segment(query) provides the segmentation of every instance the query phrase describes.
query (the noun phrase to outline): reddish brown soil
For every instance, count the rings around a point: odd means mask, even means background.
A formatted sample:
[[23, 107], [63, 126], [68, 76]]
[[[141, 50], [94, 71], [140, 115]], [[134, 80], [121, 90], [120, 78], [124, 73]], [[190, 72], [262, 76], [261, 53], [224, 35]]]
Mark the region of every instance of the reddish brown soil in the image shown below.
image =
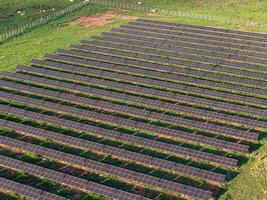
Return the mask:
[[76, 25], [82, 25], [86, 26], [95, 25], [104, 25], [111, 22], [116, 19], [128, 20], [132, 20], [137, 19], [137, 17], [121, 15], [114, 13], [116, 12], [110, 11], [105, 11], [107, 12], [99, 13], [90, 16], [80, 17], [80, 18], [73, 21], [67, 24], [71, 26]]

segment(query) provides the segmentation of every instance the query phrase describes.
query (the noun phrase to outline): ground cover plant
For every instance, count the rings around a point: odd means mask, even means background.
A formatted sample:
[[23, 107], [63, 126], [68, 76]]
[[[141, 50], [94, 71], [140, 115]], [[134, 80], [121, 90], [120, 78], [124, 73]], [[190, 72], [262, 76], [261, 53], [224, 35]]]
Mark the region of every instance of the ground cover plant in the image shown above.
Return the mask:
[[79, 0], [72, 2], [68, 0], [53, 0], [55, 1], [48, 0], [44, 0], [40, 1], [36, 0], [26, 0], [22, 1], [18, 0], [13, 0], [9, 1], [1, 0], [0, 3], [0, 34], [2, 34], [19, 26], [26, 24], [43, 16], [45, 16], [51, 14], [72, 4], [79, 1]]

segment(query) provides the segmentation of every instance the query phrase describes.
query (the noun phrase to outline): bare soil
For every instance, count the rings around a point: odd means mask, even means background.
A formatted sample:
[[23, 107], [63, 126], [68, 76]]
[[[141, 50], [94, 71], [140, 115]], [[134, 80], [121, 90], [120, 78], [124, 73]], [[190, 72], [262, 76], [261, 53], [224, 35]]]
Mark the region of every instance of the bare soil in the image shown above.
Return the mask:
[[70, 26], [78, 25], [82, 25], [87, 26], [96, 25], [101, 26], [99, 25], [104, 25], [111, 22], [116, 19], [129, 20], [134, 20], [138, 18], [139, 17], [127, 16], [118, 14], [113, 11], [106, 11], [106, 12], [94, 14], [95, 15], [81, 17], [67, 24]]

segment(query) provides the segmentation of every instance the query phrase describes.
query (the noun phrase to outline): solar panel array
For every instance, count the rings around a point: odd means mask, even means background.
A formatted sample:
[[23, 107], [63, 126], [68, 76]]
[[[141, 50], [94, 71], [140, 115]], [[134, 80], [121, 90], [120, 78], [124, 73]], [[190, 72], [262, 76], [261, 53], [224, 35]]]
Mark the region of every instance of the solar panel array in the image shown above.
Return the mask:
[[[111, 188], [90, 182], [83, 179], [72, 176], [59, 172], [55, 171], [35, 165], [27, 163], [14, 159], [8, 157], [0, 156], [1, 161], [0, 166], [7, 168], [14, 169], [19, 171], [23, 171], [31, 175], [42, 177], [46, 179], [51, 180], [64, 185], [68, 185], [79, 190], [83, 190], [89, 192], [95, 192], [102, 195], [106, 197], [112, 197], [117, 199], [140, 200], [144, 200], [148, 199], [137, 195], [132, 194], [121, 191], [118, 191]], [[1, 142], [6, 142], [5, 145], [11, 145], [11, 147], [21, 147], [21, 149], [26, 148], [25, 143], [11, 139], [7, 138], [0, 137]], [[33, 145], [27, 145], [28, 152], [36, 150], [40, 152], [41, 150], [45, 150]], [[62, 154], [57, 154], [57, 152], [51, 152], [52, 154], [58, 157], [62, 156]], [[74, 158], [72, 161], [76, 161]]]
[[14, 193], [18, 196], [32, 198], [42, 200], [66, 200], [68, 199], [54, 194], [43, 191], [39, 189], [34, 188], [23, 184], [3, 178], [0, 177], [0, 187], [2, 190], [6, 190], [12, 193]]
[[[68, 167], [96, 174], [128, 184], [135, 188], [148, 189], [169, 199], [187, 198], [210, 199], [216, 197], [216, 193], [206, 188], [218, 188], [227, 178], [228, 171], [233, 173], [240, 164], [238, 159], [243, 159], [250, 150], [250, 144], [257, 143], [261, 131], [267, 130], [267, 102], [266, 98], [267, 78], [266, 70], [267, 60], [267, 36], [262, 34], [257, 34], [206, 27], [179, 24], [143, 19], [135, 21], [89, 40], [82, 40], [79, 45], [71, 45], [69, 50], [58, 50], [58, 54], [47, 54], [44, 60], [32, 59], [32, 66], [17, 66], [17, 73], [3, 72], [0, 81], [0, 127], [7, 131], [0, 132], [0, 147], [19, 153], [28, 153], [40, 155]], [[49, 169], [5, 155], [0, 151], [0, 166], [7, 169], [26, 172], [32, 176], [44, 178], [61, 185], [86, 193], [94, 193], [113, 199], [151, 199], [151, 195], [133, 190], [129, 191], [122, 187], [119, 191], [115, 186], [108, 186], [96, 180], [89, 181], [55, 169]], [[66, 199], [60, 196], [0, 177], [0, 186], [6, 190], [37, 199]], [[127, 164], [106, 163], [102, 160], [97, 160], [78, 155], [61, 148], [53, 149], [52, 145], [63, 146], [83, 151], [90, 151], [97, 155], [105, 155]], [[24, 137], [39, 140], [46, 139], [50, 146], [32, 144]], [[131, 163], [144, 168], [150, 173], [127, 166]], [[160, 170], [163, 175], [154, 175], [153, 170]], [[204, 185], [197, 185], [197, 179], [204, 180]], [[184, 182], [184, 178], [195, 184]], [[170, 174], [177, 178], [169, 179]], [[18, 135], [23, 137], [16, 137], [12, 131]]]

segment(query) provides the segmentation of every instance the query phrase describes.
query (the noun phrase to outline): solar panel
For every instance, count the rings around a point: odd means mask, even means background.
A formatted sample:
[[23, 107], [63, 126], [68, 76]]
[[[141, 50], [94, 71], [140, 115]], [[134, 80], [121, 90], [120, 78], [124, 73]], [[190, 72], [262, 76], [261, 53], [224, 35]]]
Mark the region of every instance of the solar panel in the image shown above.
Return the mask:
[[189, 31], [193, 29], [193, 30], [197, 29], [198, 32], [204, 32], [208, 34], [216, 35], [221, 36], [229, 36], [233, 38], [248, 39], [248, 38], [253, 39], [260, 41], [266, 41], [266, 35], [261, 33], [257, 33], [240, 31], [235, 30], [225, 29], [213, 27], [209, 27], [193, 25], [183, 24], [174, 23], [170, 22], [160, 21], [148, 19], [137, 19], [137, 22], [147, 23], [151, 24], [169, 26], [175, 28], [187, 28]]
[[[258, 138], [258, 134], [252, 134], [252, 133], [248, 135], [243, 131], [238, 130], [229, 128], [223, 128], [223, 129], [219, 126], [210, 124], [206, 124], [204, 127], [202, 122], [193, 121], [195, 122], [193, 124], [190, 120], [184, 119], [180, 119], [176, 117], [167, 116], [159, 113], [151, 113], [150, 115], [149, 113], [151, 119], [157, 120], [164, 121], [168, 123], [172, 123], [177, 124], [184, 125], [188, 127], [192, 127], [210, 131], [215, 133], [217, 134], [221, 134], [229, 136], [234, 136], [239, 138], [243, 138], [251, 140], [254, 140]], [[57, 104], [54, 106], [55, 110], [57, 108]], [[82, 115], [84, 115], [84, 113], [79, 113]], [[145, 114], [146, 117], [149, 114]], [[139, 113], [144, 114], [143, 112], [141, 113], [141, 112]], [[41, 103], [37, 104], [40, 105], [40, 104]], [[142, 114], [141, 117], [143, 116]]]
[[[225, 109], [230, 110], [236, 110], [239, 112], [244, 112], [244, 106], [234, 105], [228, 103], [222, 102], [221, 101], [219, 105], [216, 101], [212, 101], [205, 99], [201, 99], [197, 97], [190, 96], [190, 97], [179, 94], [175, 94], [175, 96], [171, 95], [169, 95], [169, 98], [173, 98], [178, 99], [180, 100], [184, 98], [184, 102], [201, 103], [198, 101], [204, 101], [206, 102], [201, 105], [205, 105], [209, 107], [211, 106], [216, 108], [217, 107], [222, 107], [225, 111]], [[99, 90], [86, 87], [82, 86], [72, 85], [74, 84], [65, 83], [62, 87], [62, 82], [54, 81], [50, 81], [49, 79], [39, 78], [34, 78], [39, 81], [37, 82], [42, 82], [42, 83], [64, 88], [65, 89], [69, 88], [73, 91], [74, 87], [76, 87], [75, 91], [86, 92], [90, 94], [99, 92]], [[264, 112], [266, 111], [258, 110], [255, 108], [247, 108], [246, 112], [245, 113], [249, 112], [254, 114], [265, 115]], [[24, 75], [17, 75], [8, 73], [4, 73], [6, 76], [11, 77], [23, 78], [23, 80], [28, 80], [32, 79], [32, 77], [28, 78], [28, 76]], [[152, 95], [156, 94], [165, 97], [164, 95], [168, 94], [172, 93], [162, 92], [158, 91], [158, 92], [155, 91]], [[113, 95], [114, 97], [118, 97], [120, 95], [117, 93]], [[113, 92], [109, 92], [109, 96], [112, 96], [112, 93]], [[150, 90], [146, 89], [146, 92], [149, 92], [151, 89]], [[122, 96], [126, 96], [124, 93]], [[187, 100], [190, 99], [189, 101]]]
[[124, 25], [119, 28], [113, 28], [112, 31], [122, 33], [134, 34], [138, 35], [143, 35], [151, 37], [161, 38], [173, 40], [181, 40], [189, 42], [199, 43], [207, 45], [221, 46], [231, 48], [244, 49], [252, 51], [261, 51], [264, 49], [258, 46], [246, 46], [236, 43], [238, 44], [229, 43], [213, 40], [207, 40], [207, 38], [200, 37], [191, 35], [191, 37], [187, 37], [187, 35], [179, 34], [181, 35], [172, 35], [168, 34], [169, 32], [170, 31], [158, 30], [156, 31], [147, 27], [139, 27], [127, 25]]
[[[85, 125], [81, 126], [81, 123], [75, 122], [69, 122], [71, 121], [49, 116], [40, 114], [27, 111], [26, 114], [20, 116], [32, 118], [36, 120], [41, 120], [45, 122], [63, 126], [67, 128], [71, 128], [75, 130], [88, 132], [91, 133], [95, 133], [104, 136], [108, 137], [112, 137], [112, 134], [120, 140], [125, 141], [134, 141], [136, 144], [136, 138], [143, 141], [140, 143], [148, 147], [152, 145], [149, 144], [154, 143], [152, 146], [158, 146], [157, 148], [162, 149], [162, 145], [164, 145], [163, 149], [167, 150], [172, 153], [184, 155], [192, 158], [209, 161], [209, 162], [213, 162], [225, 165], [233, 166], [237, 166], [237, 161], [234, 159], [221, 157], [216, 155], [189, 149], [182, 147], [176, 147], [175, 145], [167, 144], [155, 141], [151, 141], [147, 144], [148, 139], [143, 138], [139, 138], [135, 136], [129, 135], [122, 135], [118, 132], [102, 129], [104, 128], [97, 128], [90, 125]], [[18, 109], [12, 107], [1, 105], [0, 110], [2, 110], [2, 107], [9, 111], [6, 113], [16, 113]], [[76, 162], [83, 162], [82, 160]], [[59, 157], [63, 155], [58, 155]]]
[[[177, 190], [177, 187], [182, 187], [181, 184], [168, 181], [147, 175], [140, 174], [140, 173], [121, 168], [98, 162], [98, 161], [89, 160], [87, 159], [84, 164], [80, 164], [80, 165], [88, 167], [94, 170], [101, 171], [105, 173], [110, 173], [113, 175], [126, 178], [126, 177], [131, 180], [138, 181], [144, 184], [150, 184], [156, 187], [161, 187], [162, 189], [166, 189], [170, 190], [174, 192], [182, 192]], [[41, 167], [35, 166], [31, 164], [25, 163], [21, 166], [20, 162], [16, 162], [12, 159], [5, 158], [2, 160], [8, 160], [10, 163], [10, 160], [15, 164], [17, 168], [26, 172], [30, 174], [33, 174], [37, 176], [44, 176], [44, 172]], [[62, 154], [61, 158], [55, 157], [53, 155], [60, 152], [54, 150], [48, 149], [44, 147], [37, 147], [38, 149], [41, 148], [46, 149], [47, 152], [51, 152], [51, 155], [47, 156], [53, 159], [64, 160], [62, 161], [67, 162], [73, 164], [77, 164], [76, 161], [79, 157], [64, 153], [59, 153]], [[88, 181], [75, 177], [69, 175], [65, 175], [63, 182], [64, 184], [71, 185], [77, 188], [85, 188]], [[200, 192], [211, 195], [211, 192], [209, 192], [199, 189]], [[32, 146], [33, 150], [37, 145], [28, 144], [28, 146]], [[191, 190], [190, 186], [187, 190]], [[190, 191], [187, 192], [191, 195]], [[25, 142], [21, 142], [22, 145]], [[5, 138], [9, 141], [10, 139]], [[1, 163], [4, 165], [4, 162]], [[169, 185], [168, 187], [165, 185]]]
[[[80, 45], [71, 45], [71, 50], [59, 50], [57, 55], [46, 54], [46, 61], [32, 59], [32, 67], [18, 66], [18, 73], [2, 72], [1, 89], [0, 93], [1, 99], [0, 110], [2, 114], [36, 122], [40, 125], [51, 125], [63, 130], [79, 132], [78, 137], [73, 133], [56, 133], [44, 128], [38, 128], [6, 120], [0, 120], [0, 126], [27, 136], [49, 139], [57, 143], [82, 150], [88, 149], [101, 154], [113, 156], [120, 160], [125, 160], [149, 167], [165, 170], [172, 173], [222, 183], [225, 178], [224, 174], [209, 171], [201, 167], [193, 167], [183, 163], [187, 161], [195, 163], [203, 162], [209, 166], [221, 166], [236, 167], [239, 161], [232, 157], [233, 152], [228, 156], [229, 150], [244, 153], [249, 152], [249, 145], [245, 145], [238, 140], [256, 142], [259, 136], [258, 131], [267, 127], [265, 121], [267, 102], [265, 97], [267, 93], [263, 88], [267, 87], [265, 69], [267, 57], [263, 52], [267, 49], [267, 38], [262, 34], [253, 34], [213, 28], [140, 19], [97, 37], [92, 40], [83, 40]], [[23, 152], [32, 152], [68, 165], [81, 167], [95, 173], [118, 178], [120, 180], [135, 183], [143, 188], [151, 187], [164, 193], [180, 194], [200, 199], [211, 199], [212, 192], [182, 184], [174, 182], [148, 174], [138, 172], [130, 167], [119, 167], [73, 155], [9, 138], [0, 136], [1, 146], [18, 149]], [[7, 158], [0, 158], [0, 165], [6, 167], [24, 171], [29, 174], [51, 180], [85, 192], [93, 192], [109, 198], [120, 199], [148, 199], [141, 196], [119, 190], [65, 174]], [[135, 146], [167, 154], [183, 159], [178, 163], [159, 158], [154, 153], [152, 157], [147, 150], [145, 155], [130, 148]], [[116, 143], [107, 145], [82, 139], [84, 136], [95, 137], [112, 140]], [[58, 199], [53, 194], [42, 192], [40, 199]], [[38, 109], [33, 110], [15, 106], [17, 103]], [[127, 143], [122, 148], [116, 141]], [[219, 150], [209, 151], [211, 147], [219, 148]], [[56, 104], [55, 98], [61, 102]], [[89, 108], [83, 110], [81, 106]], [[124, 129], [131, 130], [124, 133]]]
[[[141, 58], [158, 62], [168, 63], [180, 65], [187, 65], [185, 61], [180, 61], [172, 59], [169, 58], [164, 60], [163, 57], [160, 61], [156, 56], [150, 57], [140, 54], [138, 54], [138, 59], [139, 58]], [[191, 62], [187, 63], [193, 66], [199, 68], [201, 65], [203, 69], [207, 69], [211, 70], [218, 69], [213, 67], [215, 66], [205, 66], [202, 64], [195, 64]], [[74, 45], [72, 47], [79, 50], [83, 49], [87, 49], [90, 50], [92, 46], [84, 45], [85, 46]], [[240, 73], [238, 74], [242, 73], [246, 75], [252, 75], [253, 73], [237, 70], [233, 69], [235, 70], [232, 72]], [[104, 52], [108, 50], [106, 48], [98, 47], [98, 52]], [[110, 50], [110, 53], [112, 53], [116, 55], [120, 51], [116, 50]], [[124, 52], [121, 54], [119, 55], [130, 57], [129, 53], [126, 53], [129, 55], [124, 54]], [[137, 55], [136, 53], [132, 53], [134, 56], [131, 57], [137, 57], [136, 55]], [[231, 68], [226, 70], [229, 72], [231, 72], [232, 69]], [[83, 56], [87, 56], [84, 53], [86, 52], [81, 52]], [[140, 47], [139, 49], [138, 47], [137, 53], [141, 51]], [[221, 67], [217, 70], [221, 71], [222, 67]], [[77, 52], [74, 52], [75, 55], [77, 55]], [[187, 58], [184, 57], [184, 59], [189, 59], [189, 57]], [[206, 61], [204, 62], [208, 62], [210, 61]], [[263, 75], [261, 74], [261, 76], [265, 76]], [[191, 55], [190, 58], [192, 57]], [[242, 66], [244, 65], [243, 63]], [[256, 76], [258, 75], [257, 73]], [[169, 56], [171, 56], [170, 54]], [[246, 67], [245, 65], [244, 67]], [[258, 68], [257, 70], [259, 70]]]
[[[73, 188], [84, 191], [97, 193], [104, 196], [119, 199], [121, 200], [129, 197], [135, 199], [149, 199], [144, 197], [143, 197], [123, 191], [121, 191], [119, 195], [116, 194], [113, 188], [95, 183], [79, 178], [70, 175], [64, 174], [63, 175], [64, 178], [60, 180], [56, 178], [62, 174], [63, 173], [52, 170], [43, 168], [36, 165], [30, 164], [24, 162], [24, 165], [28, 166], [26, 167], [22, 167], [21, 165], [21, 161], [6, 157], [2, 156], [0, 156], [1, 161], [0, 165], [7, 167], [5, 168], [10, 168], [11, 166], [7, 163], [11, 163], [13, 164], [12, 168], [18, 170], [22, 170], [34, 176], [40, 176], [49, 180], [54, 181], [58, 183], [67, 185]], [[35, 197], [33, 198], [37, 198], [37, 194], [40, 199], [47, 199], [45, 198], [47, 194], [48, 193], [42, 193], [42, 191], [40, 191], [43, 195], [38, 194], [34, 193], [36, 190], [32, 189], [24, 192], [28, 195], [30, 194], [31, 195]], [[22, 186], [22, 190], [25, 188], [29, 189], [30, 188], [23, 185]], [[23, 191], [21, 191], [21, 186], [16, 189], [22, 193]], [[1, 185], [2, 181], [0, 178], [0, 183]], [[54, 198], [57, 199], [61, 199], [58, 197]], [[10, 138], [6, 140], [12, 140]], [[105, 193], [101, 191], [106, 191], [106, 193]], [[62, 200], [64, 199], [66, 198], [62, 198]], [[42, 172], [42, 174], [39, 173]], [[97, 190], [95, 189], [98, 188]]]
[[[217, 98], [222, 97], [225, 99], [229, 99], [229, 101], [235, 101], [250, 104], [262, 105], [266, 105], [266, 103], [265, 101], [260, 99], [243, 96], [242, 97], [239, 95], [222, 92], [216, 91], [207, 90], [198, 88], [195, 88], [190, 86], [186, 86], [184, 90], [188, 93], [195, 93], [202, 96], [209, 96], [214, 98], [215, 97]], [[88, 53], [83, 52], [79, 51], [76, 51], [68, 50], [69, 54], [74, 55], [88, 56], [90, 54]], [[179, 91], [179, 86], [178, 84], [175, 88], [171, 88], [180, 92], [184, 92], [183, 91], [181, 88]], [[62, 53], [65, 52], [65, 54], [67, 50], [62, 50], [61, 54]], [[160, 83], [159, 86], [161, 86]]]
[[[182, 47], [187, 47], [194, 48], [195, 50], [199, 49], [208, 51], [207, 54], [213, 55], [216, 51], [216, 57], [217, 55], [221, 58], [220, 53], [226, 54], [224, 55], [228, 56], [228, 53], [232, 55], [239, 57], [241, 53], [244, 56], [250, 56], [253, 62], [256, 57], [261, 58], [267, 58], [266, 55], [262, 54], [257, 54], [257, 52], [247, 51], [243, 51], [236, 49], [227, 48], [215, 46], [204, 45], [200, 43], [190, 43], [185, 41], [179, 40], [166, 40], [161, 38], [145, 37], [145, 35], [130, 35], [118, 32], [103, 32], [101, 37], [110, 37], [114, 38], [114, 37], [123, 39], [127, 39], [127, 44], [133, 44], [128, 41], [131, 40], [135, 40], [135, 42], [140, 40], [143, 44], [148, 42], [152, 44], [156, 46], [156, 44], [160, 44], [160, 46], [166, 45], [170, 46], [172, 45], [179, 48]], [[98, 37], [94, 36], [93, 35], [92, 39], [96, 39]]]
[[[14, 181], [13, 181], [0, 177], [0, 185], [1, 189], [7, 190], [15, 193], [19, 195], [27, 196], [28, 197], [32, 198], [39, 199], [42, 197], [42, 193], [43, 191], [29, 186], [18, 183]], [[56, 195], [53, 195], [53, 196], [57, 198], [58, 197], [63, 200], [64, 199], [62, 196], [62, 198]], [[53, 194], [47, 193], [48, 194], [52, 196], [52, 195]]]
[[[125, 40], [119, 38], [117, 39], [105, 37], [96, 37], [97, 41], [81, 41], [82, 44], [87, 44], [84, 46], [75, 45], [71, 46], [75, 49], [81, 49], [79, 48], [88, 49], [87, 45], [90, 45], [90, 50], [93, 45], [104, 47], [115, 48], [122, 50], [128, 50], [143, 53], [149, 53], [151, 54], [176, 58], [188, 59], [197, 61], [218, 64], [222, 64], [225, 66], [220, 66], [220, 69], [224, 69], [231, 73], [236, 71], [238, 73], [244, 73], [246, 72], [241, 70], [247, 70], [248, 68], [261, 70], [265, 70], [264, 68], [257, 65], [247, 64], [243, 62], [251, 62], [265, 65], [266, 61], [258, 59], [243, 57], [237, 55], [229, 57], [229, 55], [223, 54], [216, 54], [214, 58], [202, 57], [205, 56], [212, 56], [205, 51], [199, 51], [195, 49], [191, 49], [185, 48], [178, 46], [173, 46], [167, 45], [169, 46], [164, 47], [164, 45], [158, 45], [156, 47], [150, 43], [146, 44], [142, 41], [143, 42], [138, 43], [138, 41], [132, 41], [131, 45], [138, 45], [138, 47], [132, 46], [124, 46], [119, 43], [125, 44], [124, 43]], [[195, 54], [189, 57], [182, 54], [182, 55], [179, 54], [180, 52], [188, 54]], [[184, 62], [179, 62], [178, 64], [187, 64]], [[232, 66], [236, 67], [235, 69], [227, 67]], [[251, 75], [250, 72], [247, 72], [247, 76]], [[149, 47], [158, 48], [156, 49], [152, 49]], [[225, 58], [220, 60], [220, 57]], [[117, 42], [115, 43], [108, 43], [110, 42]], [[178, 52], [172, 52], [176, 50]], [[232, 61], [236, 59], [238, 61]], [[227, 59], [232, 59], [230, 60], [224, 60]]]
[[259, 38], [260, 41], [255, 40], [256, 39], [254, 36], [254, 41], [251, 37], [245, 37], [241, 38], [246, 40], [240, 40], [240, 39], [241, 35], [237, 40], [235, 37], [231, 37], [223, 35], [220, 35], [223, 37], [217, 37], [209, 32], [206, 32], [202, 30], [198, 30], [183, 28], [179, 27], [179, 28], [171, 26], [166, 26], [157, 24], [153, 24], [144, 22], [130, 22], [129, 25], [131, 26], [124, 26], [127, 27], [136, 27], [136, 29], [135, 30], [140, 28], [141, 29], [146, 28], [146, 30], [152, 30], [149, 32], [153, 32], [154, 29], [156, 29], [157, 33], [161, 33], [173, 35], [177, 36], [177, 35], [181, 36], [192, 37], [197, 37], [203, 39], [205, 39], [211, 41], [217, 41], [230, 43], [234, 44], [247, 45], [251, 44], [256, 46], [260, 46], [261, 42], [267, 41], [263, 38]]
[[[167, 68], [158, 64], [151, 65], [147, 63], [142, 62], [142, 66], [148, 67], [153, 70], [157, 69], [169, 72], [168, 68], [169, 69], [171, 69], [170, 72], [184, 73], [182, 74], [187, 75], [189, 74], [193, 76], [193, 75], [201, 77], [203, 77], [204, 72], [193, 70], [195, 69], [189, 68], [191, 69], [179, 68], [170, 66]], [[262, 86], [266, 83], [261, 82], [263, 81], [252, 80], [236, 77], [223, 75], [211, 73], [212, 72], [206, 72], [205, 75], [206, 77], [215, 78], [217, 79], [215, 80], [221, 80], [221, 77], [224, 77], [228, 79], [233, 82], [239, 82], [243, 83], [244, 81], [245, 80], [249, 80], [249, 84]], [[73, 63], [74, 62], [88, 65], [92, 65], [91, 62], [97, 62], [97, 61], [81, 59], [81, 58], [68, 57], [61, 55], [55, 55], [47, 54], [46, 57], [50, 59], [62, 60]], [[98, 55], [99, 58], [101, 56], [101, 60], [107, 59], [106, 56], [101, 55]], [[141, 62], [139, 61], [135, 64], [139, 66]], [[213, 68], [220, 71], [221, 71], [221, 68]], [[128, 67], [127, 70], [132, 69], [133, 71], [133, 68]], [[233, 68], [234, 72], [234, 74], [238, 73]], [[248, 73], [244, 71], [240, 71], [243, 73], [247, 74]], [[260, 75], [264, 78], [264, 74]], [[254, 72], [250, 72], [251, 75]], [[95, 66], [99, 66], [99, 63], [98, 65]], [[257, 75], [259, 74], [254, 74]]]

